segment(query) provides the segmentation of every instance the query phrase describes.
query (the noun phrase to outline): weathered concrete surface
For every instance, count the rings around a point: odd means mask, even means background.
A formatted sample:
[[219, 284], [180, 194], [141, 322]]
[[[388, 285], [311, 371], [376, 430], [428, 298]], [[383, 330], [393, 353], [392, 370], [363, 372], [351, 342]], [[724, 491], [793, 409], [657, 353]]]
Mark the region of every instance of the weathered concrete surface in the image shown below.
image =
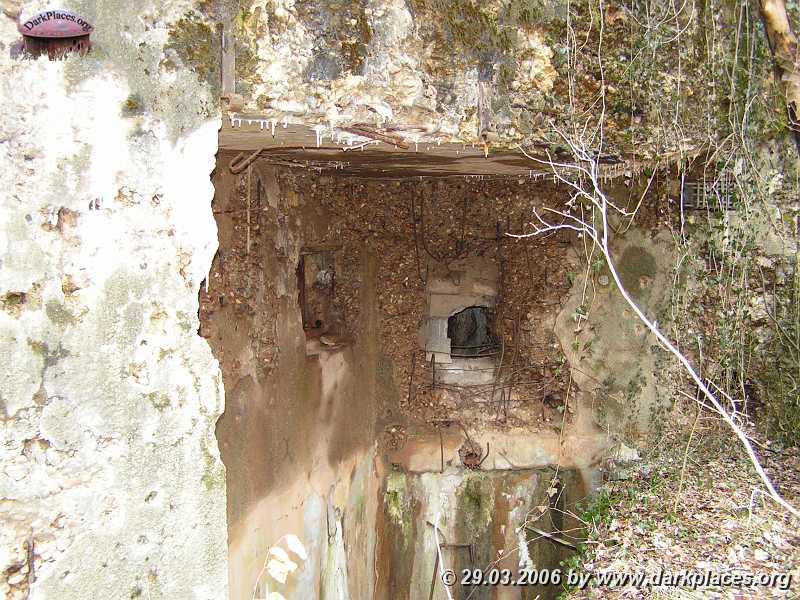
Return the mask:
[[[376, 278], [374, 259], [368, 252], [358, 266], [361, 335], [336, 348], [321, 344], [318, 337], [306, 339], [298, 296], [297, 267], [302, 249], [317, 244], [332, 219], [296, 191], [269, 165], [256, 164], [250, 176], [253, 194], [264, 200], [250, 220], [251, 248], [247, 249], [239, 195], [249, 176], [231, 174], [224, 156], [215, 175], [215, 210], [219, 220], [220, 255], [214, 264], [209, 292], [205, 293], [203, 331], [220, 361], [228, 393], [226, 407], [217, 429], [222, 457], [227, 467], [230, 599], [249, 600], [255, 587], [258, 599], [277, 591], [290, 600], [373, 598], [374, 526], [380, 480], [375, 465], [375, 444], [377, 335]], [[298, 536], [308, 553], [299, 570], [282, 583], [261, 570], [271, 549], [289, 534]], [[234, 298], [221, 303], [218, 299], [234, 288]], [[338, 270], [343, 253], [337, 253], [333, 261]]]
[[[220, 150], [251, 152], [262, 150], [262, 158], [281, 165], [290, 165], [336, 175], [343, 174], [366, 178], [399, 179], [418, 177], [515, 177], [522, 181], [552, 179], [552, 169], [547, 163], [545, 147], [540, 144], [534, 149], [528, 148], [528, 157], [517, 147], [508, 148], [492, 146], [478, 142], [451, 142], [436, 140], [405, 141], [394, 132], [376, 132], [385, 138], [359, 136], [334, 127], [321, 128], [269, 117], [266, 113], [250, 114], [229, 114], [224, 118], [220, 136]], [[659, 165], [664, 166], [672, 163], [676, 157], [668, 155], [650, 161], [610, 159], [600, 165], [600, 173], [605, 179], [636, 174]]]
[[[533, 435], [529, 429], [522, 428], [501, 430], [487, 427], [475, 435], [475, 441], [483, 447], [488, 445], [489, 449], [482, 465], [483, 469], [494, 471], [515, 470], [532, 470], [555, 466], [567, 469], [576, 469], [586, 472], [598, 467], [611, 445], [608, 437], [601, 432], [582, 429], [572, 424], [565, 428], [563, 436], [553, 432], [542, 431]], [[444, 433], [441, 438], [435, 432], [411, 434], [403, 447], [389, 454], [389, 462], [402, 466], [404, 470], [417, 473], [441, 471], [443, 464], [445, 468], [460, 465], [458, 450], [466, 438], [457, 428], [455, 432]], [[591, 488], [591, 481], [586, 480], [587, 488]]]
[[[574, 511], [576, 501], [585, 497], [582, 484], [574, 472], [562, 470], [473, 471], [448, 467], [441, 473], [406, 474], [398, 470], [388, 473], [381, 497], [379, 561], [377, 565], [378, 597], [396, 600], [413, 600], [430, 597], [441, 600], [449, 597], [440, 578], [443, 570], [452, 569], [459, 575], [451, 591], [452, 597], [488, 600], [532, 600], [536, 598], [555, 598], [559, 591], [545, 586], [460, 586], [462, 569], [484, 569], [487, 565], [517, 573], [519, 569], [555, 569], [570, 551], [525, 528], [529, 525], [544, 531], [575, 531], [570, 518], [561, 511]], [[437, 561], [437, 536], [441, 552], [441, 562]]]
[[[162, 4], [88, 0], [64, 5], [96, 24], [92, 54], [59, 62], [9, 60], [8, 46], [18, 38], [14, 21], [0, 15], [0, 174], [3, 186], [0, 220], [0, 337], [2, 431], [0, 485], [0, 596], [11, 598], [169, 598], [217, 600], [227, 595], [225, 508], [225, 479], [214, 436], [214, 424], [224, 405], [219, 369], [206, 343], [197, 336], [197, 293], [216, 249], [216, 228], [209, 206], [213, 191], [210, 184], [219, 120], [212, 116], [213, 99], [194, 73], [180, 66], [170, 71], [160, 66], [167, 29], [192, 4], [186, 0]], [[39, 1], [22, 3], [22, 18], [48, 5]]]
[[[381, 0], [312, 2], [304, 0], [243, 0], [235, 29], [240, 43], [237, 55], [237, 90], [244, 96], [245, 114], [260, 115], [268, 121], [303, 124], [316, 129], [318, 137], [370, 141], [344, 130], [355, 124], [368, 124], [410, 142], [465, 142], [509, 149], [518, 143], [536, 143], [557, 153], [562, 141], [553, 129], [552, 122], [567, 131], [582, 130], [586, 122], [604, 117], [604, 152], [653, 158], [692, 152], [704, 144], [707, 131], [724, 126], [728, 117], [722, 95], [727, 69], [735, 66], [734, 40], [725, 35], [740, 20], [736, 3], [679, 7], [663, 4], [657, 6], [554, 0]], [[768, 76], [771, 68], [767, 60], [753, 64], [754, 79]], [[710, 48], [706, 37], [718, 35], [720, 41]], [[759, 53], [765, 48], [765, 39], [756, 39]], [[680, 124], [677, 130], [662, 125], [667, 121]]]
[[[591, 416], [603, 430], [631, 437], [657, 430], [659, 419], [666, 416], [668, 408], [658, 396], [656, 376], [657, 340], [640, 321], [616, 288], [605, 263], [601, 262], [587, 274], [585, 270], [576, 277], [570, 295], [557, 319], [555, 330], [577, 386], [584, 394], [578, 410]], [[633, 299], [650, 319], [657, 322], [672, 283], [670, 279], [675, 262], [673, 241], [667, 232], [653, 237], [636, 230], [631, 230], [613, 242], [612, 258], [624, 286]]]

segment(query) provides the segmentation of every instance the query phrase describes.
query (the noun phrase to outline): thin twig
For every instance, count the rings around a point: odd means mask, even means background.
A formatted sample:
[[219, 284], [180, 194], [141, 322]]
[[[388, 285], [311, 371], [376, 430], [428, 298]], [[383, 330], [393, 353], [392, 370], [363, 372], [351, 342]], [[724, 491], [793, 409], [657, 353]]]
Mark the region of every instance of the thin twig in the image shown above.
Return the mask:
[[681, 470], [680, 480], [673, 507], [673, 513], [677, 513], [678, 505], [680, 500], [685, 478], [686, 470], [690, 448], [699, 419], [701, 412], [701, 408], [698, 402], [696, 406], [696, 414], [685, 449]]
[[544, 530], [530, 525], [526, 525], [525, 529], [545, 537], [553, 541], [572, 549], [577, 550], [577, 546], [566, 540], [562, 538]]

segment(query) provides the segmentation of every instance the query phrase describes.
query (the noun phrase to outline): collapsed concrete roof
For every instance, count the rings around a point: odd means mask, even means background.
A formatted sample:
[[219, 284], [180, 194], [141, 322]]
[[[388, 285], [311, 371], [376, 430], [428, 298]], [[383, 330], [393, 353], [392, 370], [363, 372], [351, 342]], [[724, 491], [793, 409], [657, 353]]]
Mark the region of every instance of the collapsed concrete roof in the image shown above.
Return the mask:
[[[488, 146], [475, 144], [415, 142], [410, 145], [392, 132], [376, 128], [347, 128], [353, 134], [338, 128], [326, 130], [327, 137], [317, 129], [304, 125], [281, 123], [255, 115], [236, 114], [224, 121], [220, 135], [220, 150], [239, 153], [229, 162], [232, 168], [242, 167], [255, 158], [276, 164], [352, 176], [390, 179], [414, 177], [444, 176], [513, 177], [536, 179], [553, 176], [552, 167], [545, 163], [549, 156], [540, 148], [528, 147], [524, 153], [519, 149], [502, 149], [490, 150]], [[615, 157], [605, 156], [601, 161], [601, 170], [605, 176], [612, 177], [622, 174], [631, 174], [653, 164], [653, 161], [624, 161]]]
[[[222, 52], [229, 73], [203, 71], [211, 80], [224, 81], [237, 92], [221, 136], [222, 148], [243, 150], [284, 145], [299, 148], [274, 152], [290, 162], [302, 155], [311, 164], [375, 162], [372, 174], [402, 168], [411, 174], [527, 174], [533, 167], [518, 150], [520, 144], [553, 155], [566, 151], [559, 131], [601, 150], [610, 163], [626, 165], [611, 173], [627, 172], [648, 161], [675, 161], [692, 154], [724, 132], [729, 113], [728, 87], [723, 85], [742, 58], [732, 49], [739, 16], [736, 8], [725, 6], [714, 14], [707, 8], [660, 6], [658, 14], [611, 2], [600, 9], [586, 1], [536, 0], [340, 0], [323, 3], [294, 0], [251, 0], [240, 3], [238, 14], [218, 9], [175, 24], [169, 45], [173, 59], [209, 65], [207, 53]], [[769, 80], [771, 68], [760, 30], [741, 32], [754, 55], [748, 64], [753, 80]], [[203, 19], [222, 19], [228, 38], [227, 48], [198, 46], [198, 28]], [[347, 152], [347, 160], [341, 150], [363, 145], [364, 154]], [[707, 40], [709, 28], [723, 34]], [[454, 165], [454, 156], [470, 163]]]

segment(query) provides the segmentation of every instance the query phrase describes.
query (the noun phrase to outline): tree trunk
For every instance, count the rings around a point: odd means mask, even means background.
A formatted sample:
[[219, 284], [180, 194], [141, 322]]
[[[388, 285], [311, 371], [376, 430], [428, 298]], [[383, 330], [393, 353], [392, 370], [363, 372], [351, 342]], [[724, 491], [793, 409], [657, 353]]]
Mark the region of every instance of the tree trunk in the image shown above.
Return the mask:
[[786, 98], [789, 124], [793, 134], [798, 151], [800, 154], [800, 45], [796, 36], [792, 30], [789, 20], [784, 0], [760, 0], [761, 15], [767, 35], [774, 60], [776, 73], [782, 81]]

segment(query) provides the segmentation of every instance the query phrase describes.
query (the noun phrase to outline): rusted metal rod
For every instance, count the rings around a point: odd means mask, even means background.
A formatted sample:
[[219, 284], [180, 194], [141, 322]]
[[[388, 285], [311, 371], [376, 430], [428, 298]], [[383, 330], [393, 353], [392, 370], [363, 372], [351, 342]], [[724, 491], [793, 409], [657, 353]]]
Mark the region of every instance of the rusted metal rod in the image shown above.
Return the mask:
[[407, 149], [410, 147], [399, 136], [377, 131], [377, 130], [364, 126], [355, 125], [350, 127], [339, 127], [340, 130], [370, 139], [384, 142], [388, 144], [393, 145], [402, 149]]
[[415, 398], [411, 396], [413, 391], [414, 391], [413, 386], [414, 377], [416, 365], [416, 352], [412, 350], [412, 361], [409, 381], [408, 396], [408, 404], [412, 403]]
[[245, 157], [247, 153], [243, 152], [239, 153], [229, 164], [229, 169], [231, 173], [238, 174], [242, 172], [251, 164], [255, 161], [258, 156], [263, 150], [262, 148], [252, 153], [249, 157]]

